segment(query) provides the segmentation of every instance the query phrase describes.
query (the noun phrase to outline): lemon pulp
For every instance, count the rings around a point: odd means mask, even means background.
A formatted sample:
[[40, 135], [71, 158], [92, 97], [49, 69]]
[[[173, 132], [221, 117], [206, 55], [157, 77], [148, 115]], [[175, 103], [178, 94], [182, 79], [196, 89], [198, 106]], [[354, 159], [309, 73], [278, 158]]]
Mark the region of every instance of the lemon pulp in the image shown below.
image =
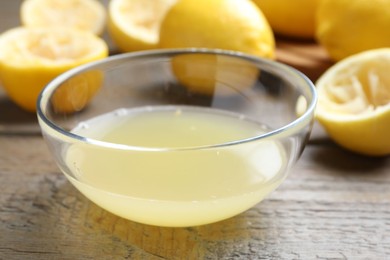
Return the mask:
[[316, 83], [319, 98], [316, 113], [316, 117], [323, 126], [334, 141], [344, 147], [355, 152], [368, 155], [385, 155], [390, 154], [390, 140], [388, 136], [390, 129], [390, 77], [388, 71], [390, 64], [390, 48], [372, 50], [353, 55], [337, 63], [324, 73]]
[[26, 0], [22, 2], [20, 14], [23, 26], [35, 27], [65, 26], [89, 31], [95, 34], [101, 34], [105, 28], [106, 18], [106, 13], [105, 8], [101, 2], [96, 0]]
[[157, 48], [159, 41], [160, 25], [166, 13], [177, 0], [150, 0], [146, 1], [142, 0], [112, 0], [109, 4], [109, 18], [108, 27], [110, 35], [114, 42], [121, 51], [126, 52], [149, 49]]
[[92, 61], [107, 57], [108, 53], [108, 48], [106, 43], [101, 39], [90, 32], [69, 28], [37, 28], [18, 27], [9, 30], [0, 35], [0, 79], [9, 97], [19, 106], [28, 111], [35, 112], [36, 108], [36, 100], [42, 88], [57, 76], [66, 71], [79, 65]]

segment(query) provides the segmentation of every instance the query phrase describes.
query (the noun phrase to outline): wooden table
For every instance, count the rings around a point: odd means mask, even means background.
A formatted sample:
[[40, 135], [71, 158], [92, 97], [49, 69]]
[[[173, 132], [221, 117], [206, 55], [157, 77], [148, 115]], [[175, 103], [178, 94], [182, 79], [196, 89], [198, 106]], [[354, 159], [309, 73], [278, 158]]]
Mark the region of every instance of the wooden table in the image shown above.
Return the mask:
[[[360, 156], [343, 150], [329, 140], [320, 126], [316, 124], [309, 144], [300, 160], [287, 179], [269, 198], [241, 215], [215, 224], [189, 228], [161, 228], [139, 224], [114, 216], [87, 200], [68, 182], [56, 166], [40, 134], [35, 115], [24, 112], [14, 105], [0, 91], [0, 259], [390, 259], [390, 158], [372, 158]], [[278, 59], [299, 69], [314, 80], [331, 64], [323, 50], [313, 42], [296, 42], [278, 38]], [[0, 1], [0, 31], [19, 25], [18, 12], [20, 0]]]

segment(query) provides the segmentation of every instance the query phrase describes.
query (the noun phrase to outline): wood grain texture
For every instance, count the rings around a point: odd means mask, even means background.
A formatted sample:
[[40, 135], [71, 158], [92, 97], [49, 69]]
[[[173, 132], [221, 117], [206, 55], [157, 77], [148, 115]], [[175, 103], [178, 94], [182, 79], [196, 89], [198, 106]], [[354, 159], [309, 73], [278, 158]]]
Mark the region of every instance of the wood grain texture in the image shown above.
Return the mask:
[[[58, 170], [40, 134], [35, 115], [23, 112], [11, 103], [0, 90], [0, 259], [192, 259], [390, 259], [390, 158], [373, 158], [360, 156], [341, 149], [329, 140], [322, 128], [316, 124], [308, 146], [296, 166], [282, 185], [266, 200], [241, 215], [215, 224], [189, 228], [162, 228], [138, 224], [115, 216], [96, 206], [77, 191]], [[287, 39], [278, 39], [277, 59], [300, 70], [314, 81], [331, 64], [324, 50], [314, 42], [298, 42]], [[18, 24], [17, 12], [20, 1], [0, 1], [0, 32]]]

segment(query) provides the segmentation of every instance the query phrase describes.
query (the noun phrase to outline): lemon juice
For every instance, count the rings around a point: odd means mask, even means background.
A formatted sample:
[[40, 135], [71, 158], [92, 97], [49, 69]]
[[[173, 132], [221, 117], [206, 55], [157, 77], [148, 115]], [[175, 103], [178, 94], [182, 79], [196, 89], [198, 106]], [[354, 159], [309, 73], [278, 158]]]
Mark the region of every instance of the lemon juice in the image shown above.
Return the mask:
[[238, 214], [255, 205], [280, 184], [283, 178], [287, 162], [286, 151], [278, 141], [263, 140], [239, 141], [255, 137], [267, 131], [265, 127], [240, 115], [204, 108], [180, 106], [162, 106], [136, 109], [122, 109], [99, 116], [79, 124], [72, 132], [81, 136], [92, 139], [90, 142], [76, 143], [69, 146], [64, 153], [66, 165], [63, 169], [69, 179], [81, 192], [98, 205], [119, 216], [139, 222], [153, 225], [177, 227], [201, 225], [221, 220]]

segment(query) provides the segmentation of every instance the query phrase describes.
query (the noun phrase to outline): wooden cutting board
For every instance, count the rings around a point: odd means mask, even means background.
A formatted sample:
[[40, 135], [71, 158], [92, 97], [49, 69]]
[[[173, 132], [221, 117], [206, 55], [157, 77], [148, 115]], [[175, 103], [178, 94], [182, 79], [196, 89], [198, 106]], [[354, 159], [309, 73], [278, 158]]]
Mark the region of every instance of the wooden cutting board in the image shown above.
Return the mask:
[[315, 82], [322, 73], [333, 64], [328, 55], [325, 49], [313, 40], [311, 41], [303, 41], [293, 40], [281, 38], [276, 38], [277, 56], [277, 61], [287, 64], [299, 70], [307, 76], [314, 82]]

